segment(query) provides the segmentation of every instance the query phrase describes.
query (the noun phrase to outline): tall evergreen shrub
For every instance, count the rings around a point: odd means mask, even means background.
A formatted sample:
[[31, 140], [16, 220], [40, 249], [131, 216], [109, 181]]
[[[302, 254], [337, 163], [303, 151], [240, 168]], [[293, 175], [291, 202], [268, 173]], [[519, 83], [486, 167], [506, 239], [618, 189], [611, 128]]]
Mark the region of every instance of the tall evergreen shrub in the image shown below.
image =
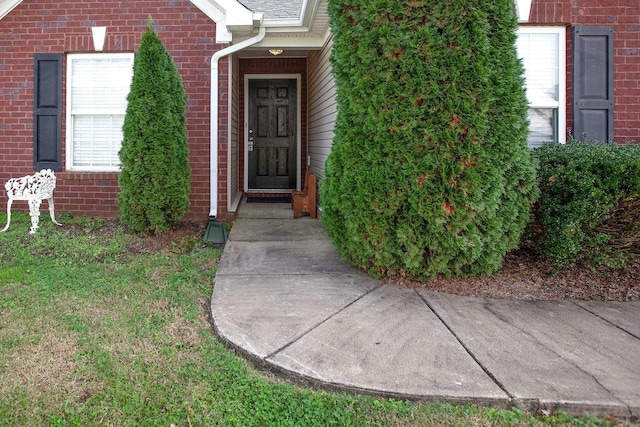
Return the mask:
[[122, 170], [119, 178], [120, 192], [117, 198], [121, 221], [130, 229], [137, 232], [163, 232], [175, 226], [185, 216], [189, 206], [190, 176], [186, 127], [186, 95], [180, 76], [172, 59], [154, 29], [151, 18], [141, 40], [134, 64], [134, 71], [123, 128], [123, 143], [119, 154], [122, 165]]
[[[486, 11], [489, 22], [489, 42], [491, 47], [489, 51], [490, 77], [492, 100], [489, 110], [489, 127], [486, 143], [491, 146], [493, 166], [501, 172], [501, 182], [504, 187], [497, 190], [501, 193], [499, 206], [496, 212], [496, 224], [500, 224], [500, 230], [486, 236], [496, 246], [495, 250], [496, 254], [503, 254], [517, 246], [521, 236], [530, 219], [531, 206], [540, 195], [536, 179], [536, 157], [528, 147], [527, 141], [529, 132], [528, 111], [528, 102], [524, 91], [523, 68], [516, 50], [516, 37], [517, 21], [512, 0], [494, 0], [482, 1], [480, 6]], [[494, 258], [486, 258], [491, 262], [496, 262]], [[478, 263], [486, 261], [482, 259]]]
[[522, 85], [522, 68], [515, 51], [515, 17], [511, 0], [408, 0], [330, 0], [329, 7], [334, 43], [331, 59], [337, 87], [338, 112], [333, 149], [327, 161], [321, 192], [323, 216], [329, 235], [342, 256], [376, 276], [405, 275], [420, 278], [447, 275], [489, 274], [499, 269], [505, 252], [516, 245], [528, 220], [530, 207], [536, 196], [535, 171], [527, 146], [527, 107]]

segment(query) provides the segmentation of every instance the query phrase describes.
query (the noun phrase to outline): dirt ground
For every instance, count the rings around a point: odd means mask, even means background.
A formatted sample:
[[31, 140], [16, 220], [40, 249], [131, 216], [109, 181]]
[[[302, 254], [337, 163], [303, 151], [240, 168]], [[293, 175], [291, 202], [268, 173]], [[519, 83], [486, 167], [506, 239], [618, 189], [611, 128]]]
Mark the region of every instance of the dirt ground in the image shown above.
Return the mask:
[[[547, 300], [551, 299], [568, 300], [635, 301], [640, 301], [640, 258], [628, 261], [624, 267], [619, 269], [604, 267], [593, 268], [585, 262], [570, 268], [557, 268], [552, 262], [538, 258], [532, 251], [521, 249], [507, 254], [501, 271], [493, 276], [456, 279], [439, 278], [421, 282], [415, 282], [399, 279], [388, 281], [396, 285], [414, 288], [425, 288], [436, 291], [460, 295], [493, 298]], [[207, 223], [191, 222], [183, 222], [177, 229], [157, 236], [136, 236], [128, 249], [134, 253], [145, 253], [156, 252], [164, 249], [176, 252], [190, 251], [195, 245], [201, 245]], [[94, 227], [90, 232], [105, 235], [113, 234], [121, 227], [117, 220], [104, 220], [98, 227]], [[70, 232], [86, 233], [86, 227], [75, 226]]]
[[423, 282], [398, 281], [394, 283], [409, 287], [418, 287], [452, 294], [492, 298], [542, 300], [589, 300], [612, 301], [640, 301], [640, 258], [628, 261], [623, 268], [598, 267], [594, 269], [586, 263], [581, 263], [569, 268], [558, 268], [550, 261], [538, 258], [531, 250], [522, 250], [511, 251], [505, 258], [501, 271], [493, 276], [456, 279], [439, 278]]

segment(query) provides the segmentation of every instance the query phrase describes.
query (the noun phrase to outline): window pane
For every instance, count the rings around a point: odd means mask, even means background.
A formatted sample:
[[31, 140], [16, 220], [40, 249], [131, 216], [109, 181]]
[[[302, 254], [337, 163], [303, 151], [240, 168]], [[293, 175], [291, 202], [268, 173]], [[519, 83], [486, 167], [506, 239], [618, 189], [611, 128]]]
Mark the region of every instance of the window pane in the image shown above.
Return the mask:
[[523, 64], [527, 98], [529, 102], [529, 118], [530, 124], [529, 147], [537, 147], [546, 142], [564, 142], [565, 110], [566, 106], [564, 73], [565, 61], [564, 54], [565, 32], [563, 27], [524, 26], [519, 28], [517, 40], [517, 50]]
[[530, 122], [529, 131], [529, 147], [532, 148], [540, 147], [545, 143], [557, 141], [556, 130], [556, 109], [546, 109], [530, 108], [528, 114]]
[[127, 105], [127, 99], [133, 72], [133, 54], [92, 54], [88, 55], [71, 55], [70, 60], [70, 87], [71, 135], [70, 160], [72, 169], [117, 170], [120, 162], [118, 156], [122, 141], [122, 128]]
[[529, 33], [520, 33], [518, 36], [517, 46], [518, 52], [524, 63], [527, 92], [527, 97], [532, 105], [537, 105], [552, 106], [557, 105], [559, 98], [559, 34]]
[[74, 166], [83, 167], [118, 167], [120, 163], [118, 153], [121, 147], [122, 137], [122, 128], [124, 120], [124, 115], [118, 116], [73, 116], [73, 162]]
[[73, 61], [72, 88], [72, 107], [74, 113], [85, 113], [89, 110], [96, 112], [103, 110], [107, 112], [126, 110], [126, 100], [132, 75], [132, 64], [130, 59], [121, 59], [77, 59]]

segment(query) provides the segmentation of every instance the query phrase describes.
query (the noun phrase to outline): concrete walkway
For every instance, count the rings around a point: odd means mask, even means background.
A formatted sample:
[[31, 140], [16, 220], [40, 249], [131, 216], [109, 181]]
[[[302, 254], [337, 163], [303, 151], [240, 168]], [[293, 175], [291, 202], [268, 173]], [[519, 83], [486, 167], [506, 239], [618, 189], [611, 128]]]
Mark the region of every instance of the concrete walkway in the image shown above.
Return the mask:
[[574, 414], [609, 414], [628, 418], [640, 417], [640, 303], [495, 300], [455, 296], [423, 290], [413, 290], [384, 284], [371, 278], [341, 260], [329, 241], [321, 222], [305, 217], [294, 221], [288, 204], [243, 204], [235, 222], [218, 268], [211, 304], [215, 330], [221, 338], [261, 365], [299, 381], [321, 386], [415, 400], [486, 404], [496, 407], [559, 410]]

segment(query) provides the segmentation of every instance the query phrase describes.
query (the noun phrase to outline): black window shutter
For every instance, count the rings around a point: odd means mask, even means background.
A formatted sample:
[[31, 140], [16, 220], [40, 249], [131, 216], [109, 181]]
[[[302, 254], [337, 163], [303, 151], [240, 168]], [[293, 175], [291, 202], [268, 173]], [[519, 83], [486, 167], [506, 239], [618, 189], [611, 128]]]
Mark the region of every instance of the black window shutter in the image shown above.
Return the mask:
[[573, 119], [574, 123], [573, 132], [574, 138], [578, 140], [600, 142], [614, 140], [614, 60], [613, 27], [607, 26], [576, 26], [573, 30]]
[[34, 170], [46, 169], [62, 170], [62, 68], [63, 54], [35, 54], [34, 59], [34, 116], [33, 120], [34, 138]]

